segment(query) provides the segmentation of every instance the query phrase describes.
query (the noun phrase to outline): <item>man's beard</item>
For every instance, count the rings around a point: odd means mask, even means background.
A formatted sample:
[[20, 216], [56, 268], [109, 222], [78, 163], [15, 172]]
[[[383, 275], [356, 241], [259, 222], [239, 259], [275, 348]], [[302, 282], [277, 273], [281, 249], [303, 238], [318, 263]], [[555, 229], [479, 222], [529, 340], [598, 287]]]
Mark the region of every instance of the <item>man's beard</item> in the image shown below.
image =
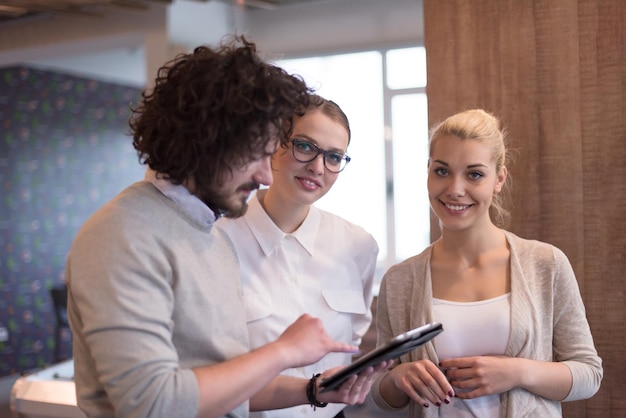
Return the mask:
[[[243, 216], [246, 212], [248, 208], [248, 198], [244, 197], [237, 203], [233, 203], [233, 199], [232, 195], [225, 195], [217, 193], [214, 193], [205, 199], [201, 199], [217, 214], [228, 218], [237, 218]], [[241, 186], [235, 191], [238, 192], [244, 190], [256, 190], [261, 186], [257, 183], [250, 182]]]

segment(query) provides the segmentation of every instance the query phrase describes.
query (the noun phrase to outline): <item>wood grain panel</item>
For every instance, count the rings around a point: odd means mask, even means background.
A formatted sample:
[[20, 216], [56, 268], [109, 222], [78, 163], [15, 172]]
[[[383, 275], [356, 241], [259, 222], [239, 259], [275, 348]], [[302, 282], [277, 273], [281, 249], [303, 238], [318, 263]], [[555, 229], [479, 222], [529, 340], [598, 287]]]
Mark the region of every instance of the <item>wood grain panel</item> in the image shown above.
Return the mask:
[[[482, 107], [499, 115], [507, 127], [513, 158], [508, 164], [513, 181], [510, 230], [520, 235], [553, 243], [567, 254], [575, 270], [596, 344], [604, 363], [604, 379], [599, 392], [592, 399], [563, 404], [564, 417], [626, 417], [626, 367], [623, 360], [626, 356], [626, 102], [626, 3], [621, 0], [480, 0], [424, 0], [425, 45], [427, 49], [429, 117], [430, 125], [456, 112], [471, 107]], [[438, 239], [439, 233], [434, 218], [431, 239]]]

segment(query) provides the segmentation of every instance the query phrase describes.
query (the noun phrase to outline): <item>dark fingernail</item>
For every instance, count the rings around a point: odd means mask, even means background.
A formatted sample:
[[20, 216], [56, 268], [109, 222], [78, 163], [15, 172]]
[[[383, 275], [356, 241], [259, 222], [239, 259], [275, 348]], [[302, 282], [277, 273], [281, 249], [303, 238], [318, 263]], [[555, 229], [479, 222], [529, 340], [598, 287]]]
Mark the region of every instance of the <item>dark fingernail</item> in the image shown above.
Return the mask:
[[441, 406], [441, 402], [436, 402], [436, 406], [439, 407]]
[[423, 405], [426, 409], [427, 407], [428, 409], [429, 405], [428, 403], [424, 403]]
[[450, 400], [447, 398], [445, 398], [444, 401], [446, 404], [450, 404]]
[[453, 391], [449, 391], [448, 394], [450, 397], [454, 397], [455, 396]]

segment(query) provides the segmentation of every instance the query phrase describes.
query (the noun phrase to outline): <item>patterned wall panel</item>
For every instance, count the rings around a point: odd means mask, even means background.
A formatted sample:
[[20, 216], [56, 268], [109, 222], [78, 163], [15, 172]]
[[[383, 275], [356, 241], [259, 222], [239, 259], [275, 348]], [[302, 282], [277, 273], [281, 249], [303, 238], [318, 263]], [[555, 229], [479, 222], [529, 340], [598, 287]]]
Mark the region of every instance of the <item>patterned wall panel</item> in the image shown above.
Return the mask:
[[[18, 373], [42, 367], [52, 363], [55, 319], [49, 289], [62, 283], [66, 255], [75, 234], [80, 226], [94, 211], [127, 185], [143, 177], [144, 166], [140, 165], [128, 134], [129, 105], [137, 101], [140, 91], [134, 88], [24, 67], [0, 68], [0, 326], [8, 329], [8, 341], [0, 342], [0, 376]], [[71, 332], [65, 330], [60, 351], [63, 358], [71, 357]]]

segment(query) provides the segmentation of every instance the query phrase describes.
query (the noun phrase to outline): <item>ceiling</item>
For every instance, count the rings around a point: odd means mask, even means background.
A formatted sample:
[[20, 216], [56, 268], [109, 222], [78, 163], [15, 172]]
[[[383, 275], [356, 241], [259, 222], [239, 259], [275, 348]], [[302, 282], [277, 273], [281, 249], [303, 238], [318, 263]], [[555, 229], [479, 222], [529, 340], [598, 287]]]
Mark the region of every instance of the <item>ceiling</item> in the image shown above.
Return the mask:
[[[96, 17], [103, 15], [107, 9], [124, 9], [136, 11], [147, 10], [150, 3], [169, 4], [176, 0], [0, 0], [0, 23], [13, 22], [22, 19], [45, 15], [60, 15], [60, 14], [77, 16]], [[271, 10], [281, 6], [320, 0], [215, 0], [220, 2], [232, 3], [248, 7]], [[207, 2], [212, 0], [193, 0], [199, 2]]]
[[44, 15], [60, 15], [60, 14], [77, 16], [94, 17], [100, 16], [105, 12], [107, 8], [114, 8], [138, 10], [148, 9], [150, 2], [170, 3], [172, 0], [0, 0], [0, 23], [10, 21]]
[[[160, 36], [167, 36], [168, 54], [191, 48], [197, 45], [218, 43], [225, 33], [251, 33], [263, 50], [284, 55], [312, 54], [319, 51], [360, 50], [366, 45], [404, 44], [421, 38], [421, 0], [109, 0], [0, 0], [0, 66], [25, 65], [128, 85], [145, 86], [157, 64], [155, 59], [162, 51], [161, 43], [155, 45], [141, 36], [143, 28], [159, 27], [158, 35], [151, 38], [160, 42]], [[19, 37], [19, 42], [11, 42], [12, 37]], [[65, 33], [65, 25], [74, 24]], [[89, 36], [81, 37], [86, 28]]]

